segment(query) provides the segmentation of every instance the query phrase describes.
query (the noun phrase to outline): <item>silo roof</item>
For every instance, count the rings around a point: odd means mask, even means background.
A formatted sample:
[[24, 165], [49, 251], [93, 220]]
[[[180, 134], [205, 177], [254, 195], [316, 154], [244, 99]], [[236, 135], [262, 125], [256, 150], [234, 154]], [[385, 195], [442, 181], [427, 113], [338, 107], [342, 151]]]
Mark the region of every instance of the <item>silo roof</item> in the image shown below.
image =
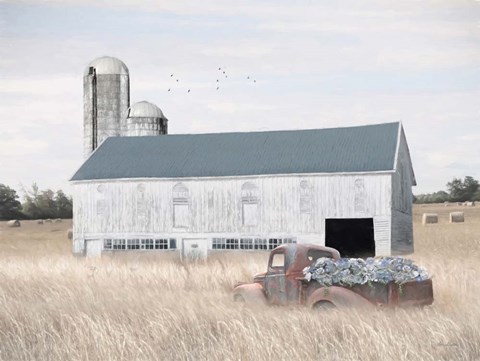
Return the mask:
[[154, 104], [146, 101], [141, 101], [134, 104], [128, 109], [128, 113], [127, 118], [138, 117], [144, 117], [161, 118], [165, 118], [160, 108]]
[[394, 171], [400, 126], [399, 122], [373, 125], [339, 128], [236, 133], [188, 134], [107, 138], [85, 162], [70, 180], [74, 181], [102, 179], [143, 178], [219, 177], [230, 176], [326, 173], [351, 173], [385, 171]]
[[122, 61], [117, 58], [108, 56], [104, 56], [95, 59], [89, 63], [85, 70], [84, 75], [85, 76], [89, 74], [89, 68], [94, 67], [97, 75], [116, 74], [124, 75], [128, 75], [129, 73], [127, 66]]

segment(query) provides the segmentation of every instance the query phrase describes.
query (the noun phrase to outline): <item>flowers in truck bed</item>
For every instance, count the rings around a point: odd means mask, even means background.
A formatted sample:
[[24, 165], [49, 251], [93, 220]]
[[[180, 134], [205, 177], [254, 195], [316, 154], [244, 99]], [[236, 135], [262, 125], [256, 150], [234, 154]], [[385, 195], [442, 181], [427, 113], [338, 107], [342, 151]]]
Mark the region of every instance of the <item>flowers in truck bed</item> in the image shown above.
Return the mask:
[[364, 284], [374, 282], [386, 284], [393, 281], [399, 284], [410, 281], [422, 281], [428, 279], [429, 276], [426, 270], [414, 264], [412, 260], [400, 257], [379, 257], [375, 258], [367, 258], [366, 260], [359, 258], [343, 258], [336, 260], [329, 258], [319, 258], [312, 266], [306, 267], [303, 271], [307, 280], [314, 280], [325, 286], [330, 286], [334, 284], [347, 285]]

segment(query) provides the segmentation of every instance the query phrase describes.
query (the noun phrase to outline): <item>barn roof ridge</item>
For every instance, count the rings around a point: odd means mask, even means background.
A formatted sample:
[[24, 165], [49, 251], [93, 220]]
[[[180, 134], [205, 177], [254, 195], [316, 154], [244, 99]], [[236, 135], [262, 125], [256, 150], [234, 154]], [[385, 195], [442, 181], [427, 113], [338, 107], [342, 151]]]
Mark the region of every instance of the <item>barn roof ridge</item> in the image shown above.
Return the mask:
[[400, 122], [334, 128], [220, 133], [174, 134], [156, 136], [124, 137], [111, 137], [106, 139], [75, 173], [70, 181], [137, 178], [171, 178], [212, 177], [328, 173], [357, 173], [387, 171], [394, 170]]

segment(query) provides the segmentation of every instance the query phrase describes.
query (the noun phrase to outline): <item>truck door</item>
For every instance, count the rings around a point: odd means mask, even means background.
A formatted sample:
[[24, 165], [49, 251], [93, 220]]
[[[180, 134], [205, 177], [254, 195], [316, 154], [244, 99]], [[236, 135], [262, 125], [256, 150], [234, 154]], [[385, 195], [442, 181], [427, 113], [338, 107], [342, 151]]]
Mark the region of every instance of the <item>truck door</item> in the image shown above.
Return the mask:
[[280, 250], [275, 250], [271, 253], [268, 266], [268, 270], [265, 279], [265, 289], [267, 296], [267, 298], [271, 304], [280, 305], [285, 305], [287, 302], [286, 286], [285, 269], [285, 262], [286, 258], [284, 249], [278, 249]]

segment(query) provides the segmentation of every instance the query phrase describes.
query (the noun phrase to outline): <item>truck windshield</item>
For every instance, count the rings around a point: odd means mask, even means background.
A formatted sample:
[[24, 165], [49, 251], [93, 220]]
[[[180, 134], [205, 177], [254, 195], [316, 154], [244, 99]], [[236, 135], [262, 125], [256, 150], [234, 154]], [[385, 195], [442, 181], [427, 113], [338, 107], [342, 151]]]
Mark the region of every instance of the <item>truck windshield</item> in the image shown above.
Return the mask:
[[307, 257], [311, 263], [312, 264], [319, 258], [325, 257], [328, 258], [332, 258], [332, 254], [330, 252], [319, 250], [314, 249], [310, 249], [307, 253]]

